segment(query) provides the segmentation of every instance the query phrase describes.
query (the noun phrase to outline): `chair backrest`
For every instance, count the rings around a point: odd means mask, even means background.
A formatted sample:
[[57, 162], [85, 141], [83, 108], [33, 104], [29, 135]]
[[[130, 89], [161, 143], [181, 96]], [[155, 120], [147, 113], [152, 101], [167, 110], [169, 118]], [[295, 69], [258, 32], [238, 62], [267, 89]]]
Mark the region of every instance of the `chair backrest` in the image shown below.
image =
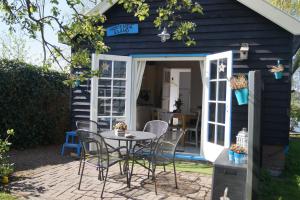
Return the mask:
[[196, 130], [200, 129], [198, 128], [201, 127], [201, 121], [202, 111], [200, 108], [197, 112], [198, 114], [197, 118], [196, 127], [195, 126]]
[[95, 132], [83, 129], [77, 129], [77, 134], [79, 138], [82, 148], [84, 154], [82, 155], [92, 154], [90, 155], [95, 155], [98, 157], [98, 161], [99, 163], [105, 160], [107, 160], [109, 159], [108, 152], [108, 148], [107, 144], [103, 138], [102, 139], [101, 135]]
[[180, 140], [184, 134], [184, 131], [174, 131], [172, 132], [168, 132], [159, 138], [154, 149], [154, 158], [157, 160], [169, 160], [174, 159], [176, 151], [176, 149]]
[[92, 132], [96, 132], [95, 133], [100, 131], [100, 127], [98, 123], [94, 121], [90, 120], [79, 120], [77, 121], [76, 122], [76, 126], [77, 130], [80, 129], [80, 130], [84, 130]]
[[159, 120], [152, 120], [154, 121], [150, 121], [145, 124], [143, 131], [146, 132], [150, 132], [156, 134], [157, 138], [158, 138], [162, 135], [166, 133], [168, 129], [168, 125], [169, 126], [167, 122]]

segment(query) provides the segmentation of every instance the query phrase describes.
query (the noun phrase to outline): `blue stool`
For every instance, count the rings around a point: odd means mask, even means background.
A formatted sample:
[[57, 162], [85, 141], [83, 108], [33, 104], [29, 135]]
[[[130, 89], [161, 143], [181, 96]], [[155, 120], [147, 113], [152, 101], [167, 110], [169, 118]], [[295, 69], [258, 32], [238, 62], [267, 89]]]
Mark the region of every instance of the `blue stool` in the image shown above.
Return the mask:
[[63, 157], [65, 148], [76, 148], [77, 155], [80, 156], [81, 150], [81, 145], [78, 141], [78, 143], [75, 143], [75, 137], [77, 137], [77, 135], [75, 131], [70, 131], [66, 132], [66, 140], [62, 147], [61, 154]]

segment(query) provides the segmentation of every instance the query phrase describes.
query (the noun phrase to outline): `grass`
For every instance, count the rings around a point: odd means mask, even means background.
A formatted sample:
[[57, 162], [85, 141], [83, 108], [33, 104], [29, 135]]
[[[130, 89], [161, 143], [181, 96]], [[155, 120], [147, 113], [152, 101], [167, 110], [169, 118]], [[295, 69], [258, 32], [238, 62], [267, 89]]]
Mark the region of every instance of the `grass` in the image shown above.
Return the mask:
[[[213, 166], [209, 164], [196, 163], [192, 162], [185, 162], [177, 161], [176, 164], [176, 171], [188, 172], [192, 172], [205, 174], [212, 175], [213, 171]], [[173, 165], [169, 165], [168, 167], [167, 165], [167, 169], [173, 169]]]
[[[190, 172], [199, 173], [203, 174], [212, 175], [213, 171], [213, 165], [211, 164], [200, 163], [192, 162], [176, 161], [175, 166], [176, 164], [176, 171], [181, 172]], [[166, 166], [166, 169], [169, 171], [173, 171], [173, 166], [174, 165], [170, 164]], [[163, 169], [163, 167], [161, 166], [159, 166], [156, 168]], [[140, 161], [141, 163], [144, 161]], [[146, 164], [147, 166], [147, 163]]]
[[10, 194], [2, 192], [0, 192], [0, 199], [3, 200], [16, 200], [18, 199]]
[[261, 182], [260, 199], [265, 200], [296, 200], [300, 199], [300, 158], [299, 160], [300, 152], [300, 140], [299, 136], [292, 136], [290, 142], [290, 147], [289, 152], [287, 156], [286, 163], [286, 169], [280, 177], [271, 177], [267, 172], [263, 172], [261, 176]]

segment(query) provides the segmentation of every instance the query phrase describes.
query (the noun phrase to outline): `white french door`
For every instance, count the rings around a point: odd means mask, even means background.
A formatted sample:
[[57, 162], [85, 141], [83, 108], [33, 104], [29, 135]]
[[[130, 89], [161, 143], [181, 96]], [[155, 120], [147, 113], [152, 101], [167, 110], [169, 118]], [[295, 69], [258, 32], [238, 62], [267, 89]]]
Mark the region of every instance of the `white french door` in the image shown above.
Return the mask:
[[205, 103], [204, 110], [203, 137], [204, 140], [203, 145], [203, 153], [205, 158], [210, 161], [214, 162], [215, 160], [225, 147], [229, 147], [231, 138], [231, 90], [229, 80], [232, 74], [232, 50], [227, 52], [219, 53], [207, 56], [205, 70], [205, 83], [204, 87]]
[[120, 121], [124, 121], [128, 124], [128, 118], [130, 111], [130, 91], [131, 61], [131, 57], [110, 55], [96, 54], [92, 54], [92, 70], [100, 71], [100, 76], [96, 76], [92, 77], [91, 84], [91, 90], [90, 119], [96, 121], [100, 124], [102, 129], [107, 130], [111, 130], [116, 123]]

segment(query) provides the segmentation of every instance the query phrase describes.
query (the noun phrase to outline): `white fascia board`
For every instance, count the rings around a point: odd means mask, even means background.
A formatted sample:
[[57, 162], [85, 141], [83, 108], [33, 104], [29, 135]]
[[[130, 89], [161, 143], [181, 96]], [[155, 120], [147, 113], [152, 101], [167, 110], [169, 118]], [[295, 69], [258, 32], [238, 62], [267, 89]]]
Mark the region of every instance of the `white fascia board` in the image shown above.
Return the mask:
[[99, 3], [93, 8], [87, 12], [86, 11], [85, 15], [102, 14], [103, 14], [108, 10], [115, 4], [119, 1], [117, 0], [104, 0]]
[[270, 20], [284, 29], [291, 33], [295, 35], [300, 35], [300, 21], [299, 21], [286, 13], [264, 1], [265, 0], [236, 0], [239, 2], [263, 16]]

